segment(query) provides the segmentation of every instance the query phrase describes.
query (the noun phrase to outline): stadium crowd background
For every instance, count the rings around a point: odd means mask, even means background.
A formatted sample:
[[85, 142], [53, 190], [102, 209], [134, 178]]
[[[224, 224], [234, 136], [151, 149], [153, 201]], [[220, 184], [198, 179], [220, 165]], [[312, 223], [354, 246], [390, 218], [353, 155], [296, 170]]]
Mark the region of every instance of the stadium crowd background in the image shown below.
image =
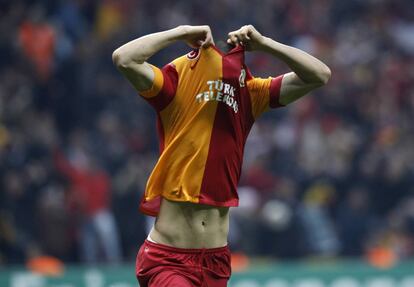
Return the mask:
[[[0, 1], [0, 266], [24, 262], [33, 256], [50, 255], [67, 262], [128, 261], [135, 259], [137, 248], [145, 237], [150, 222], [137, 209], [148, 176], [158, 155], [158, 145], [155, 130], [155, 113], [134, 91], [112, 65], [111, 54], [116, 47], [138, 36], [184, 24], [209, 24], [217, 41], [244, 24], [253, 24], [265, 35], [308, 51], [324, 60], [334, 73], [328, 85], [288, 107], [267, 113], [255, 124], [247, 144], [240, 190], [241, 206], [233, 211], [230, 239], [233, 250], [252, 256], [269, 256], [275, 259], [321, 257], [381, 257], [403, 260], [414, 255], [414, 2], [407, 0], [335, 0], [265, 0], [257, 2], [237, 0], [186, 1], [112, 0]], [[248, 64], [256, 76], [276, 75], [288, 71], [286, 66], [264, 54], [253, 53], [248, 56]], [[154, 56], [152, 62], [160, 66], [189, 50], [182, 44], [176, 44]]]

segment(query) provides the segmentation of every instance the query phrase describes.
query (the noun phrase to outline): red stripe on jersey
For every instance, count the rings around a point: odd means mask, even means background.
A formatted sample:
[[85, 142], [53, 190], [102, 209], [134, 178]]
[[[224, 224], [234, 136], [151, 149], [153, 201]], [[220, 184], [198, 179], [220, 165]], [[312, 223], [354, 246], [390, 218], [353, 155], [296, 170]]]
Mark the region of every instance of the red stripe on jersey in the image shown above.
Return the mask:
[[249, 68], [245, 65], [244, 64], [244, 68], [246, 72], [246, 81], [252, 79], [253, 77], [253, 76]]
[[269, 105], [271, 108], [275, 108], [283, 106], [285, 106], [279, 102], [281, 85], [282, 83], [283, 75], [281, 75], [273, 79], [272, 80], [270, 86], [270, 96]]
[[157, 128], [157, 132], [159, 140], [159, 154], [161, 155], [164, 149], [164, 140], [165, 136], [164, 134], [164, 130], [161, 117], [159, 113], [157, 113], [157, 123], [156, 121]]
[[145, 99], [156, 109], [154, 110], [160, 111], [164, 109], [171, 102], [175, 95], [178, 83], [178, 73], [173, 64], [168, 64], [161, 69], [162, 74], [164, 79], [163, 86], [159, 93], [155, 97], [147, 98]]
[[236, 113], [233, 109], [223, 102], [218, 103], [210, 141], [209, 150], [199, 197], [199, 203], [224, 206], [237, 206], [238, 202], [237, 187], [241, 172], [244, 145], [248, 134], [254, 121], [251, 110], [250, 96], [246, 87], [240, 88], [239, 77], [243, 65], [244, 55], [243, 50], [239, 51], [237, 50], [223, 56], [223, 82], [229, 84], [235, 88], [235, 98], [238, 103], [238, 112]]

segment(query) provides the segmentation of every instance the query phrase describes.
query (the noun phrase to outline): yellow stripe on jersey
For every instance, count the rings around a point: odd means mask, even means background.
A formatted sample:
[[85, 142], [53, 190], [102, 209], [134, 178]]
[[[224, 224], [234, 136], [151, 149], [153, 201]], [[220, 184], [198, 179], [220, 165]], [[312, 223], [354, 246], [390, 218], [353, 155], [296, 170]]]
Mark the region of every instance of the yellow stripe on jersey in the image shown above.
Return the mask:
[[154, 97], [159, 93], [162, 88], [164, 83], [164, 79], [162, 73], [160, 69], [150, 64], [150, 66], [152, 69], [154, 74], [154, 78], [152, 86], [150, 89], [143, 91], [140, 92], [141, 95], [146, 98], [150, 98]]
[[252, 109], [252, 113], [255, 119], [256, 119], [264, 112], [270, 109], [269, 103], [270, 97], [270, 85], [273, 78], [270, 77], [266, 79], [258, 78], [252, 78], [246, 82], [250, 95], [251, 99]]

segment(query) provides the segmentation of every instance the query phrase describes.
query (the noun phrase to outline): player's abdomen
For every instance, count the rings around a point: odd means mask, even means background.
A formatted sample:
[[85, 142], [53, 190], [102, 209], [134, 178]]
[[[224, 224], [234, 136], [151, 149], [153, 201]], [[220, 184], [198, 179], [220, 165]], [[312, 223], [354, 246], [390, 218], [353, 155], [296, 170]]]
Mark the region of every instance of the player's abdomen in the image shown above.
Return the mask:
[[229, 227], [229, 207], [217, 207], [191, 203], [187, 202], [175, 202], [164, 199], [162, 199], [160, 211], [153, 229], [151, 233], [151, 238], [159, 243], [179, 248], [212, 248], [227, 246], [227, 239]]

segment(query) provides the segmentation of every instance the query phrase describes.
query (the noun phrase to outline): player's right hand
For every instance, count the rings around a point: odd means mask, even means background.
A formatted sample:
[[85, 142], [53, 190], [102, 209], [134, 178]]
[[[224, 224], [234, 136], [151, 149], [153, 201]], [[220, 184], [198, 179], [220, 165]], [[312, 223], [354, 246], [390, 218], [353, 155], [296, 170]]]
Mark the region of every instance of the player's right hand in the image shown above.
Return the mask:
[[182, 35], [179, 39], [185, 41], [190, 47], [195, 48], [201, 48], [201, 47], [205, 48], [211, 46], [209, 45], [214, 45], [214, 41], [212, 35], [211, 29], [208, 25], [196, 26], [184, 25], [179, 27], [180, 30], [181, 28]]

